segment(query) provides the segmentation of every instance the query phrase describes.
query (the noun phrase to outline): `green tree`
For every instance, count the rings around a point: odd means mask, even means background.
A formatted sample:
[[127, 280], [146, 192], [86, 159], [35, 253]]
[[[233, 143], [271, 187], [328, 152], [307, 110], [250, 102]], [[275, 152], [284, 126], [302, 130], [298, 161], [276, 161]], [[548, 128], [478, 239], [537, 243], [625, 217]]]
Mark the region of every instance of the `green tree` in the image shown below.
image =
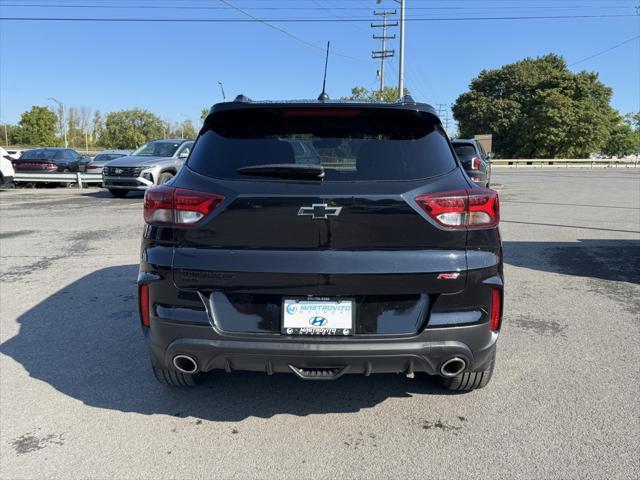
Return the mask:
[[133, 149], [153, 139], [163, 138], [164, 134], [164, 124], [161, 119], [149, 111], [140, 109], [133, 109], [109, 113], [106, 118], [104, 132], [101, 138], [101, 143], [104, 147], [123, 149]]
[[200, 114], [200, 119], [204, 122], [209, 113], [209, 109], [207, 108], [202, 108]]
[[631, 154], [640, 152], [640, 135], [638, 135], [638, 126], [635, 132], [632, 127], [633, 117], [626, 116], [627, 118], [619, 117], [617, 122], [611, 130], [610, 135], [602, 151], [605, 155], [612, 156], [623, 157]]
[[462, 137], [467, 137], [482, 133], [493, 134], [494, 151], [502, 158], [559, 158], [584, 157], [603, 148], [616, 121], [617, 113], [610, 105], [612, 90], [600, 82], [596, 73], [583, 71], [578, 73], [571, 73], [562, 57], [552, 54], [533, 59], [529, 58], [492, 70], [483, 70], [471, 83], [469, 91], [459, 96], [452, 109]]
[[15, 135], [18, 127], [15, 125], [4, 123], [0, 125], [0, 139], [2, 144], [8, 146], [16, 143], [15, 139]]
[[56, 131], [58, 119], [55, 113], [46, 107], [42, 106], [33, 106], [30, 111], [23, 112], [17, 127], [13, 133], [13, 142], [20, 145], [37, 146], [52, 146], [59, 145], [60, 141], [56, 136]]
[[101, 144], [101, 138], [103, 134], [105, 129], [104, 120], [100, 111], [96, 110], [93, 115], [92, 124], [92, 134], [93, 142], [96, 146]]
[[[340, 99], [345, 100], [372, 101], [381, 100], [385, 102], [396, 102], [398, 99], [398, 87], [386, 87], [385, 86], [381, 96], [380, 90], [369, 89], [361, 86], [356, 86], [351, 89], [351, 95]], [[409, 95], [409, 90], [404, 87], [404, 95]]]

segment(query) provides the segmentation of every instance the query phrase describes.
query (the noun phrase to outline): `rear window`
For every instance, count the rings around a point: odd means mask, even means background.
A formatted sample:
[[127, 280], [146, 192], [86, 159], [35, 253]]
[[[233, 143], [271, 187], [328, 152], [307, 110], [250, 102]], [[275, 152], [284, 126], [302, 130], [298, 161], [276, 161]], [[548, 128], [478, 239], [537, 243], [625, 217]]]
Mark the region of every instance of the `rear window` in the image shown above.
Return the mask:
[[429, 114], [411, 111], [369, 108], [306, 108], [271, 109], [267, 108], [235, 110], [217, 113], [208, 119], [204, 132], [200, 136], [188, 161], [188, 166], [196, 172], [212, 177], [231, 179], [256, 179], [251, 175], [239, 174], [237, 169], [262, 165], [285, 164], [321, 165], [325, 171], [324, 181], [370, 181], [419, 179], [443, 174], [455, 168], [456, 164], [442, 129]]
[[471, 144], [455, 144], [454, 142], [453, 147], [458, 157], [463, 158], [472, 157], [477, 155], [475, 147]]
[[124, 154], [117, 154], [113, 153], [115, 154], [99, 154], [92, 160], [95, 162], [104, 162], [108, 161], [125, 156]]
[[52, 159], [56, 158], [56, 155], [62, 150], [46, 149], [35, 149], [24, 152], [19, 159], [24, 160], [33, 160]]

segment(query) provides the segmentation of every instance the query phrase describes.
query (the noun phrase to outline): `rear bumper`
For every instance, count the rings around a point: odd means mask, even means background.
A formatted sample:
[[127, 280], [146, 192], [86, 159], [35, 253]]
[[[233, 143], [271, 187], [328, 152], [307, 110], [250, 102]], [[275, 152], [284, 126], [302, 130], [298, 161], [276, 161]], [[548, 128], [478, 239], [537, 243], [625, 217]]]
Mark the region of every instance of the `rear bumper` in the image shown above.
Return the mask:
[[443, 328], [429, 328], [416, 335], [401, 337], [373, 338], [377, 335], [336, 338], [310, 339], [305, 337], [292, 337], [272, 335], [247, 335], [239, 336], [219, 335], [210, 326], [181, 325], [159, 321], [144, 331], [149, 342], [153, 364], [169, 368], [175, 355], [189, 355], [197, 361], [199, 371], [222, 369], [228, 371], [253, 371], [269, 373], [291, 372], [293, 368], [313, 368], [344, 367], [344, 373], [367, 374], [373, 373], [424, 372], [431, 374], [439, 374], [440, 368], [445, 361], [455, 357], [465, 359], [468, 371], [484, 370], [490, 361], [499, 334], [490, 331], [487, 323]]

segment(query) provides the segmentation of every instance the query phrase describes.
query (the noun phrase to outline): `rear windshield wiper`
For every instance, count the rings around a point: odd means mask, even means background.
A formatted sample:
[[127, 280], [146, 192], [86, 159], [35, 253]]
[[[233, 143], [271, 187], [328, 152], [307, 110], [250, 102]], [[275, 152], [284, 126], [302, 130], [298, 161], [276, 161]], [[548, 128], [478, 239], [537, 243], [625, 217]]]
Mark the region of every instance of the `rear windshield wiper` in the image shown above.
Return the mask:
[[239, 168], [237, 172], [242, 175], [266, 176], [277, 177], [305, 178], [322, 179], [326, 173], [322, 165], [306, 164], [264, 164]]

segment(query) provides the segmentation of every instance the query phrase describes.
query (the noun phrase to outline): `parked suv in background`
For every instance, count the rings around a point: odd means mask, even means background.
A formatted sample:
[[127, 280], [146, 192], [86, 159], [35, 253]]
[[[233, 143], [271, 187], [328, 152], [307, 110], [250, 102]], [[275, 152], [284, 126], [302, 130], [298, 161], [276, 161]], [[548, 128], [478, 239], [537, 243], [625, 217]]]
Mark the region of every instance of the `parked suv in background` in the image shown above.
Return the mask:
[[130, 190], [145, 190], [151, 186], [165, 183], [172, 179], [180, 169], [189, 155], [194, 142], [193, 140], [179, 139], [167, 139], [148, 142], [131, 154], [108, 162], [103, 169], [103, 185], [113, 196], [122, 198], [126, 196]]
[[[212, 107], [188, 161], [171, 183], [145, 192], [144, 211], [145, 222], [138, 281], [141, 327], [150, 347], [152, 368], [159, 382], [177, 386], [195, 385], [212, 369], [293, 373], [302, 379], [329, 380], [348, 374], [395, 373], [437, 375], [450, 390], [470, 390], [485, 386], [491, 378], [502, 315], [503, 272], [497, 192], [476, 186], [465, 174], [433, 108], [407, 98], [398, 103], [316, 102], [254, 102], [241, 98]], [[313, 152], [298, 148], [301, 139]]]
[[484, 186], [489, 187], [491, 174], [491, 166], [490, 162], [491, 154], [487, 154], [479, 141], [475, 139], [455, 139], [452, 142], [456, 154], [462, 163], [466, 172], [473, 181], [478, 184]]

